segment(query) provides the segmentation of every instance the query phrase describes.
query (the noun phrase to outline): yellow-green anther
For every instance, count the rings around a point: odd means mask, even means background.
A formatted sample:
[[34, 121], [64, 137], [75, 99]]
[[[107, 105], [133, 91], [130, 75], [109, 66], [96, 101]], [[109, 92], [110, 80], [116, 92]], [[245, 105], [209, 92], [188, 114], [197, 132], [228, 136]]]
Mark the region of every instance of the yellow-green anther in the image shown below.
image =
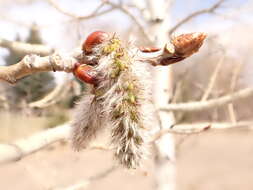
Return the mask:
[[130, 113], [130, 117], [132, 121], [138, 122], [138, 116], [136, 112], [132, 111]]
[[134, 104], [136, 101], [136, 100], [135, 96], [131, 93], [130, 94], [129, 92], [128, 97], [129, 102]]
[[134, 88], [134, 87], [133, 83], [129, 83], [131, 84], [128, 84], [128, 90], [133, 90]]

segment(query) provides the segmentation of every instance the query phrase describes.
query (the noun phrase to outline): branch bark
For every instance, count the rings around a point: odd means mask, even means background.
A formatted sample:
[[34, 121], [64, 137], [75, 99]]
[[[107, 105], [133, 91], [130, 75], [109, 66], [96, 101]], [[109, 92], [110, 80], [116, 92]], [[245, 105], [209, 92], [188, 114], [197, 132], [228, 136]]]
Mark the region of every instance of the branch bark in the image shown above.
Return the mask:
[[24, 57], [21, 61], [16, 64], [9, 66], [0, 66], [0, 80], [3, 80], [10, 83], [14, 83], [18, 80], [28, 75], [29, 75], [40, 72], [56, 71], [60, 71], [71, 72], [74, 67], [75, 62], [76, 64], [76, 59], [72, 56], [61, 55], [56, 53], [50, 56], [42, 57], [35, 55], [28, 55]]
[[46, 130], [37, 134], [33, 135], [30, 137], [20, 140], [17, 141], [13, 143], [7, 144], [0, 144], [0, 164], [1, 164], [9, 162], [17, 161], [28, 155], [29, 155], [53, 143], [60, 140], [69, 138], [70, 130], [69, 124], [65, 124], [60, 126]]
[[214, 4], [214, 5], [209, 8], [204, 9], [200, 10], [197, 11], [192, 13], [184, 18], [180, 21], [174, 26], [169, 30], [169, 35], [170, 35], [174, 32], [180, 27], [184, 24], [188, 22], [192, 19], [198, 16], [203, 14], [212, 13], [221, 6], [221, 4], [226, 0], [220, 0], [218, 1]]
[[[176, 184], [175, 155], [175, 147], [173, 135], [169, 133], [167, 133], [164, 135], [155, 142], [155, 148], [156, 154], [154, 162], [155, 166], [155, 190], [176, 190]], [[147, 5], [150, 17], [149, 20], [146, 20], [149, 27], [149, 32], [154, 40], [154, 45], [161, 46], [164, 41], [168, 41], [169, 37], [167, 34], [170, 21], [171, 17], [167, 14], [170, 10], [170, 7], [166, 7], [165, 4], [174, 1], [172, 0], [147, 0]], [[154, 79], [153, 92], [154, 103], [157, 109], [158, 108], [163, 105], [166, 105], [171, 99], [173, 95], [173, 72], [171, 67], [164, 68], [158, 67], [153, 70], [153, 81]], [[158, 111], [159, 124], [157, 122], [157, 128], [161, 130], [165, 130], [170, 128], [175, 122], [175, 115], [171, 112], [162, 112]], [[165, 12], [165, 6], [167, 10]]]
[[123, 13], [129, 17], [139, 29], [144, 36], [146, 40], [150, 43], [152, 43], [152, 39], [151, 39], [149, 34], [146, 31], [136, 16], [131, 13], [128, 9], [129, 8], [122, 6], [124, 5], [114, 3], [110, 1], [107, 0], [104, 2], [114, 8], [118, 9]]
[[79, 190], [87, 188], [87, 186], [89, 186], [92, 182], [102, 179], [106, 177], [117, 169], [117, 167], [116, 166], [112, 166], [103, 171], [93, 176], [92, 176], [87, 179], [85, 179], [69, 186], [60, 188], [52, 188], [52, 190]]
[[0, 46], [4, 48], [7, 48], [18, 53], [23, 54], [36, 54], [44, 56], [52, 54], [54, 51], [54, 49], [44, 45], [36, 44], [32, 44], [21, 42], [11, 41], [1, 38], [0, 39]]
[[89, 19], [99, 16], [101, 16], [110, 12], [114, 9], [116, 8], [112, 7], [106, 10], [104, 10], [100, 12], [99, 11], [105, 4], [105, 2], [103, 2], [94, 10], [89, 15], [85, 15], [81, 16], [75, 14], [67, 11], [64, 9], [59, 5], [54, 1], [56, 0], [47, 0], [52, 7], [53, 7], [61, 13], [67, 16], [71, 17], [75, 19], [82, 20]]
[[206, 101], [211, 93], [211, 92], [213, 89], [218, 77], [218, 75], [221, 69], [221, 67], [224, 61], [224, 56], [222, 56], [222, 57], [217, 64], [215, 68], [215, 70], [214, 70], [209, 82], [207, 87], [201, 99], [201, 101]]
[[187, 112], [202, 111], [208, 109], [225, 105], [242, 99], [247, 98], [253, 95], [253, 88], [245, 88], [234, 93], [224, 96], [206, 101], [200, 102], [199, 101], [195, 102], [184, 103], [170, 104], [166, 106], [160, 108], [161, 111], [166, 111], [164, 112], [171, 111], [182, 111]]
[[[23, 58], [20, 62], [14, 65], [8, 66], [0, 66], [0, 79], [6, 81], [10, 83], [15, 83], [19, 79], [28, 75], [33, 74], [39, 72], [58, 71], [71, 72], [74, 67], [76, 62], [85, 56], [81, 50], [77, 50], [70, 54], [63, 54], [55, 53], [48, 56], [42, 57], [35, 55], [28, 55]], [[177, 40], [174, 44], [170, 42], [166, 44], [166, 46], [159, 51], [150, 53], [138, 51], [140, 59], [150, 63], [154, 66], [159, 65], [167, 65], [178, 62], [188, 57], [194, 53], [196, 53], [202, 44], [206, 36], [204, 33], [193, 33], [189, 34], [181, 35], [174, 39], [180, 38], [180, 44]], [[181, 52], [183, 48], [186, 51]]]
[[[13, 143], [5, 144], [0, 144], [0, 164], [3, 164], [18, 161], [25, 157], [42, 149], [60, 140], [69, 139], [71, 130], [70, 124], [63, 124], [63, 125], [53, 128], [45, 130], [26, 138], [17, 141]], [[203, 132], [210, 129], [224, 129], [238, 127], [253, 126], [253, 121], [243, 121], [236, 123], [210, 123], [206, 122], [198, 123], [186, 123], [178, 124], [174, 125], [173, 129], [169, 128], [160, 130], [154, 134], [152, 139], [149, 143], [153, 143], [161, 138], [167, 134], [175, 134], [180, 135], [191, 134], [195, 134]], [[106, 151], [110, 151], [111, 149], [110, 147], [106, 147], [102, 145], [94, 145], [88, 148], [92, 150], [94, 149]]]
[[44, 108], [57, 103], [58, 102], [64, 97], [66, 97], [66, 94], [69, 90], [71, 86], [71, 82], [73, 82], [69, 80], [65, 80], [62, 84], [57, 85], [53, 90], [44, 97], [41, 99], [37, 101], [29, 103], [28, 106], [32, 108]]

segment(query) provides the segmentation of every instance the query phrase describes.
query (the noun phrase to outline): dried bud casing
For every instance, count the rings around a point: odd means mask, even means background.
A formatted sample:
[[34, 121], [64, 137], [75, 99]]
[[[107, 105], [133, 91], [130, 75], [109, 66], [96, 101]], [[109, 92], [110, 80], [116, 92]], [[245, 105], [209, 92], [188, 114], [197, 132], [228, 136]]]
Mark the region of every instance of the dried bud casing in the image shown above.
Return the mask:
[[192, 33], [184, 34], [180, 35], [172, 39], [171, 42], [174, 46], [176, 55], [182, 57], [187, 57], [197, 52], [202, 45], [205, 38], [206, 38], [206, 34], [205, 33], [195, 32], [196, 33]]

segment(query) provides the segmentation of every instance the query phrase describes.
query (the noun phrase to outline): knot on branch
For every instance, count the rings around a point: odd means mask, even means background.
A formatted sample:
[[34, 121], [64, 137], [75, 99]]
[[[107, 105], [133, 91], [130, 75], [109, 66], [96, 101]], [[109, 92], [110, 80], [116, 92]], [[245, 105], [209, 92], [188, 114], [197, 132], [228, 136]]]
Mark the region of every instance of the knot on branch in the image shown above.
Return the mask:
[[37, 57], [40, 57], [34, 54], [30, 54], [32, 55], [26, 55], [23, 59], [24, 66], [25, 65], [30, 69], [35, 68], [36, 67], [35, 63], [36, 65], [36, 61]]
[[49, 62], [53, 71], [57, 71], [72, 72], [74, 68], [75, 64], [77, 61], [77, 59], [72, 56], [62, 54], [58, 53], [54, 53], [53, 55], [49, 56]]

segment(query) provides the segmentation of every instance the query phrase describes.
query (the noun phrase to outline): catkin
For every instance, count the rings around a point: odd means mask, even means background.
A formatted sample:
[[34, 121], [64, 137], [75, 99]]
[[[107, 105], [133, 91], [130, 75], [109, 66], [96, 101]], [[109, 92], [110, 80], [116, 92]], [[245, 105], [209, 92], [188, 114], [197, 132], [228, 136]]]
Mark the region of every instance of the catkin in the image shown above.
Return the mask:
[[95, 49], [96, 53], [92, 55], [91, 59], [95, 59], [99, 62], [94, 69], [97, 74], [98, 72], [98, 84], [93, 87], [93, 89], [87, 97], [84, 97], [77, 109], [77, 113], [76, 118], [73, 124], [74, 128], [73, 143], [76, 149], [84, 148], [91, 139], [102, 126], [111, 129], [111, 142], [114, 147], [114, 154], [116, 159], [126, 168], [135, 168], [139, 166], [142, 158], [146, 157], [147, 151], [148, 132], [152, 125], [152, 117], [153, 111], [151, 103], [151, 98], [149, 73], [146, 64], [138, 60], [135, 50], [130, 47], [124, 47], [119, 39], [114, 36], [112, 39], [100, 45]]

